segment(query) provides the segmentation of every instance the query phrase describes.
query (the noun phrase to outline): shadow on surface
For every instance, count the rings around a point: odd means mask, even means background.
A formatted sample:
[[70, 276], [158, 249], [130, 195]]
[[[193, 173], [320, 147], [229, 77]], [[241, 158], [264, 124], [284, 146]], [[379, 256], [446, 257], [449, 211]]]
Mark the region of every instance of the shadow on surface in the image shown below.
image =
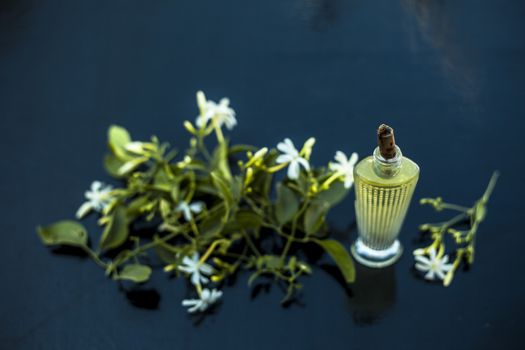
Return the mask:
[[396, 284], [395, 267], [394, 265], [379, 269], [369, 268], [356, 263], [356, 273], [357, 277], [355, 282], [351, 287], [353, 294], [353, 298], [349, 300], [350, 305], [355, 323], [359, 325], [371, 325], [376, 323], [383, 318], [396, 302]]
[[149, 310], [155, 310], [159, 308], [161, 297], [157, 290], [152, 288], [147, 288], [136, 286], [130, 288], [126, 288], [121, 285], [119, 289], [124, 292], [126, 297], [130, 304], [136, 307]]

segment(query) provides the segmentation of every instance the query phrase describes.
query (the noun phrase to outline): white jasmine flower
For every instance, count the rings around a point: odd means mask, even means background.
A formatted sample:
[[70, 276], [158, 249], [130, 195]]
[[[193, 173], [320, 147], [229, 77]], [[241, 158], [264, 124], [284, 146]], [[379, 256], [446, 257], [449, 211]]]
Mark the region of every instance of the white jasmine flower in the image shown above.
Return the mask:
[[436, 277], [442, 280], [445, 278], [445, 274], [453, 268], [453, 264], [447, 263], [449, 258], [446, 254], [441, 258], [437, 257], [436, 251], [433, 247], [429, 252], [429, 259], [425, 256], [420, 255], [416, 255], [415, 259], [417, 262], [415, 266], [417, 270], [422, 272], [426, 272], [424, 278], [430, 280], [434, 280]]
[[222, 291], [215, 289], [210, 290], [208, 289], [203, 289], [199, 299], [186, 299], [182, 301], [182, 306], [189, 306], [188, 312], [193, 313], [197, 311], [203, 312], [209, 307], [220, 299], [222, 295]]
[[283, 154], [279, 155], [275, 162], [280, 163], [278, 164], [289, 163], [288, 170], [287, 174], [290, 179], [296, 179], [299, 177], [300, 169], [301, 165], [305, 170], [309, 170], [310, 168], [308, 161], [304, 158], [300, 156], [292, 141], [288, 138], [285, 138], [283, 142], [278, 143], [277, 147]]
[[353, 176], [354, 167], [357, 162], [358, 158], [358, 154], [354, 152], [349, 158], [341, 151], [336, 151], [335, 158], [336, 162], [329, 164], [330, 169], [338, 173], [344, 177], [344, 185], [347, 189], [351, 187], [354, 181], [354, 174]]
[[100, 213], [110, 203], [113, 198], [109, 193], [113, 190], [113, 187], [109, 185], [106, 185], [99, 181], [94, 181], [91, 185], [91, 189], [85, 192], [85, 198], [88, 200], [80, 206], [76, 213], [76, 217], [80, 219], [86, 215], [90, 210], [94, 210]]
[[193, 285], [200, 285], [202, 281], [203, 284], [208, 283], [209, 279], [203, 275], [209, 275], [213, 273], [213, 269], [211, 265], [204, 263], [199, 263], [200, 257], [196, 251], [191, 258], [189, 256], [185, 256], [182, 261], [182, 265], [178, 266], [179, 270], [191, 275], [191, 281]]
[[190, 221], [194, 218], [193, 217], [192, 213], [198, 214], [202, 211], [204, 207], [204, 203], [200, 202], [194, 202], [190, 204], [189, 204], [185, 201], [181, 201], [175, 209], [176, 212], [182, 212], [184, 217], [186, 221]]
[[222, 98], [218, 104], [211, 100], [207, 100], [203, 92], [198, 90], [197, 95], [197, 101], [200, 111], [200, 115], [196, 119], [196, 125], [200, 128], [204, 127], [210, 120], [214, 119], [217, 123], [220, 128], [224, 123], [229, 130], [236, 126], [237, 122], [235, 115], [236, 115], [235, 111], [228, 106], [230, 102], [228, 98]]

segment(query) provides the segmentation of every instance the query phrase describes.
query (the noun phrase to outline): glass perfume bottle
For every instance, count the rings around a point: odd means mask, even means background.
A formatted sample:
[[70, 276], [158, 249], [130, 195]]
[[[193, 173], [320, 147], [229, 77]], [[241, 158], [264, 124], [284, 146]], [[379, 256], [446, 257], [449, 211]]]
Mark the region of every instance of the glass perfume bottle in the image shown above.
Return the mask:
[[358, 230], [358, 237], [350, 249], [355, 259], [362, 264], [371, 267], [383, 267], [394, 263], [402, 255], [402, 247], [397, 239], [409, 206], [419, 175], [420, 170], [416, 163], [402, 155], [401, 150], [395, 143], [393, 129], [386, 125], [382, 124], [377, 131], [378, 141], [378, 147], [374, 150], [373, 155], [361, 160], [354, 169], [354, 182], [356, 198], [355, 206]]

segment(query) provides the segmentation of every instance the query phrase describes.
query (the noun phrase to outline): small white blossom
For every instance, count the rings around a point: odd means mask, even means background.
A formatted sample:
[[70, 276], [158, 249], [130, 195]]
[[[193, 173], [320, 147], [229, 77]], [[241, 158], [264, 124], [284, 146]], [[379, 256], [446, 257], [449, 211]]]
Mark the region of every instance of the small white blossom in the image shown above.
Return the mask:
[[434, 280], [436, 277], [442, 280], [445, 278], [445, 274], [453, 268], [453, 264], [447, 263], [449, 258], [446, 254], [441, 258], [438, 257], [434, 248], [431, 248], [429, 252], [429, 257], [418, 255], [415, 256], [415, 260], [417, 261], [416, 266], [415, 264], [416, 269], [422, 272], [426, 272], [424, 278], [430, 280]]
[[287, 174], [290, 179], [298, 179], [301, 165], [305, 170], [309, 170], [310, 168], [308, 161], [304, 158], [300, 156], [292, 141], [288, 138], [285, 138], [283, 142], [278, 143], [277, 148], [279, 150], [283, 153], [277, 157], [276, 162], [280, 164], [289, 163]]
[[344, 185], [347, 189], [351, 187], [354, 181], [354, 174], [353, 176], [354, 167], [357, 162], [358, 158], [358, 154], [354, 152], [349, 158], [341, 151], [336, 151], [335, 158], [336, 162], [329, 164], [330, 169], [338, 173], [344, 177]]
[[178, 266], [179, 270], [191, 275], [191, 281], [193, 285], [200, 285], [202, 281], [202, 283], [208, 283], [209, 279], [204, 275], [209, 275], [213, 273], [213, 268], [209, 264], [203, 263], [199, 263], [200, 257], [196, 251], [191, 258], [189, 256], [185, 256], [182, 261], [182, 265]]
[[189, 204], [185, 201], [181, 201], [175, 209], [176, 212], [181, 212], [186, 220], [186, 221], [190, 221], [194, 218], [192, 213], [198, 214], [202, 211], [204, 207], [204, 203], [200, 202], [194, 202], [190, 204]]
[[203, 289], [199, 299], [186, 299], [182, 301], [182, 306], [189, 307], [188, 310], [189, 313], [193, 313], [198, 311], [202, 312], [204, 311], [213, 304], [217, 302], [217, 300], [221, 298], [222, 294], [222, 291], [215, 289], [210, 290], [208, 289]]
[[76, 217], [80, 219], [86, 215], [90, 210], [94, 210], [100, 213], [113, 199], [109, 192], [112, 191], [113, 187], [109, 185], [106, 185], [99, 181], [94, 181], [91, 185], [91, 189], [85, 192], [85, 198], [88, 200], [80, 206], [76, 213]]
[[207, 100], [203, 92], [199, 91], [197, 94], [197, 101], [200, 111], [200, 115], [197, 116], [196, 121], [196, 125], [200, 128], [204, 127], [210, 120], [214, 119], [218, 126], [221, 127], [224, 123], [229, 130], [236, 126], [237, 122], [235, 115], [236, 115], [235, 111], [228, 106], [230, 102], [228, 98], [222, 98], [218, 104], [211, 100]]

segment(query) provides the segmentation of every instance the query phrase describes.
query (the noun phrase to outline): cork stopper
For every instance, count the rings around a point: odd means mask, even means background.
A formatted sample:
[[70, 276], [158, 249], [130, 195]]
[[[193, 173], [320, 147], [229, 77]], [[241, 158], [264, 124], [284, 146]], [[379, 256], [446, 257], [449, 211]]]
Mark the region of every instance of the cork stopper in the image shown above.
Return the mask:
[[381, 156], [385, 159], [393, 159], [396, 155], [396, 148], [394, 134], [394, 130], [386, 124], [381, 124], [377, 131], [378, 140], [378, 144]]

